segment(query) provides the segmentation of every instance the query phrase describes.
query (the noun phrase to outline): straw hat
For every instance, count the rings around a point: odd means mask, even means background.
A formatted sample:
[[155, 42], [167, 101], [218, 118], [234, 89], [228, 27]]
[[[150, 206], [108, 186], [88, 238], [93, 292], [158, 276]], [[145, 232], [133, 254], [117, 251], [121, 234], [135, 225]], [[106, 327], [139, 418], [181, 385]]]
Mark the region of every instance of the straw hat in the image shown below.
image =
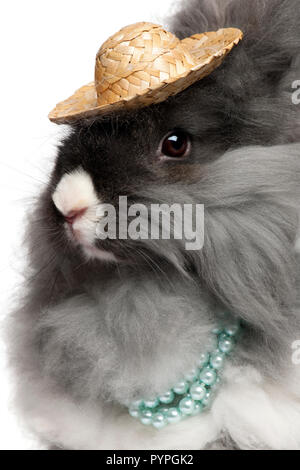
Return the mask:
[[59, 103], [49, 114], [49, 119], [54, 122], [61, 123], [71, 122], [86, 117], [107, 114], [115, 110], [143, 107], [166, 100], [170, 96], [179, 93], [194, 83], [208, 75], [222, 63], [225, 57], [242, 38], [243, 34], [239, 29], [231, 28], [200, 34], [181, 40], [158, 25], [150, 23], [143, 22], [125, 27], [106, 41], [101, 47], [96, 56], [95, 73], [95, 81], [80, 88], [69, 98]]

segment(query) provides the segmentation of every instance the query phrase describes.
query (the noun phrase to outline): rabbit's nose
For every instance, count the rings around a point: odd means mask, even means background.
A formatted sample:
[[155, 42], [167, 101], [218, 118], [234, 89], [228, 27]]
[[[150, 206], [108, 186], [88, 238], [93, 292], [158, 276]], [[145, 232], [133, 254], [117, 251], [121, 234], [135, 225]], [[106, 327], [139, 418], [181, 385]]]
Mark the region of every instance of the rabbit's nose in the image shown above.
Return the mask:
[[69, 225], [73, 225], [73, 224], [77, 219], [82, 217], [87, 210], [87, 208], [80, 208], [82, 209], [72, 210], [65, 215], [64, 217], [66, 221]]
[[87, 211], [87, 209], [97, 207], [100, 201], [97, 195], [91, 178], [89, 174], [85, 172], [81, 167], [72, 172], [64, 174], [63, 176], [57, 185], [52, 195], [52, 199], [54, 204], [60, 213], [64, 216], [66, 221], [71, 225]]

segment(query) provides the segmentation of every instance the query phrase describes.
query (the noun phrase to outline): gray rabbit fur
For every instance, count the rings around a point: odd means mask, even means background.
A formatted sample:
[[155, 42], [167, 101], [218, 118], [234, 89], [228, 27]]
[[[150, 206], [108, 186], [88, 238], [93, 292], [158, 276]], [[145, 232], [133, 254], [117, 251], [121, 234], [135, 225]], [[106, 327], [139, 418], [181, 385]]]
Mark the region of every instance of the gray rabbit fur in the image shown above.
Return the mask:
[[[58, 147], [56, 162], [48, 184], [38, 197], [29, 218], [26, 240], [28, 255], [25, 284], [19, 294], [19, 307], [10, 315], [9, 336], [11, 366], [16, 378], [16, 402], [20, 415], [44, 445], [70, 449], [233, 449], [300, 448], [300, 366], [292, 363], [292, 343], [300, 338], [299, 259], [295, 249], [300, 195], [300, 106], [292, 103], [292, 84], [300, 78], [300, 0], [188, 0], [170, 21], [172, 31], [180, 38], [224, 27], [237, 27], [244, 31], [244, 39], [227, 58], [222, 66], [206, 78], [163, 103], [139, 110], [76, 123]], [[116, 204], [119, 195], [127, 195], [129, 201], [145, 203], [202, 203], [205, 208], [205, 241], [202, 251], [185, 251], [184, 240], [94, 240], [93, 245], [100, 256], [87, 255], [80, 243], [72, 243], [66, 234], [64, 221], [53, 204], [52, 196], [63, 177], [79, 170], [88, 175], [98, 200]], [[144, 426], [128, 415], [127, 404], [137, 398], [155, 396], [173, 385], [195, 362], [200, 353], [212, 347], [211, 330], [220, 323], [226, 313], [242, 321], [242, 336], [224, 374], [218, 395], [209, 411], [158, 431]], [[162, 137], [174, 129], [185, 130], [193, 139], [189, 160], [161, 163], [155, 155]]]

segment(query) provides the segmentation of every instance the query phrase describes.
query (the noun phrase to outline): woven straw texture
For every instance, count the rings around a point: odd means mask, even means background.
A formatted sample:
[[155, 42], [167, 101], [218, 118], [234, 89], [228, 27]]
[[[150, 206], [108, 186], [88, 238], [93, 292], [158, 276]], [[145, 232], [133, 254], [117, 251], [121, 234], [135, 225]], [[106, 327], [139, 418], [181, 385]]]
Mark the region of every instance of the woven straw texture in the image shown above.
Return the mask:
[[49, 115], [50, 120], [60, 123], [73, 121], [80, 118], [104, 114], [124, 108], [137, 108], [164, 101], [170, 96], [178, 93], [209, 74], [219, 66], [230, 51], [242, 38], [242, 32], [234, 28], [223, 29], [218, 31], [194, 35], [181, 41], [172, 34], [158, 25], [150, 23], [138, 23], [124, 28], [107, 40], [101, 47], [96, 56], [95, 73], [95, 81], [82, 87], [66, 100], [60, 103], [56, 107]]

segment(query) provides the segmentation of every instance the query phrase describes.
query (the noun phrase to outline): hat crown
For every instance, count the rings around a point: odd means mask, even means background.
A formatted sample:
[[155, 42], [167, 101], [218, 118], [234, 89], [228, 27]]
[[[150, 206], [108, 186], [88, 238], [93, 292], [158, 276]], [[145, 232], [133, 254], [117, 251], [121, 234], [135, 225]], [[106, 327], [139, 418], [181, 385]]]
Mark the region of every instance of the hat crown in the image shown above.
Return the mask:
[[83, 86], [67, 99], [57, 104], [49, 115], [51, 121], [59, 123], [68, 123], [82, 118], [108, 114], [114, 111], [136, 109], [163, 102], [170, 97], [179, 93], [210, 74], [221, 65], [227, 55], [242, 38], [243, 34], [241, 30], [234, 28], [228, 28], [196, 34], [181, 40], [159, 25], [144, 22], [125, 27], [108, 39], [101, 47], [96, 56], [95, 73], [95, 80]]
[[193, 57], [176, 36], [166, 30], [161, 26], [156, 24], [143, 22], [127, 26], [109, 38], [101, 47], [96, 55], [95, 76], [95, 82], [98, 105], [117, 102], [121, 100], [126, 100], [143, 93], [148, 89], [153, 89], [164, 81], [182, 74], [191, 69], [195, 64]]

